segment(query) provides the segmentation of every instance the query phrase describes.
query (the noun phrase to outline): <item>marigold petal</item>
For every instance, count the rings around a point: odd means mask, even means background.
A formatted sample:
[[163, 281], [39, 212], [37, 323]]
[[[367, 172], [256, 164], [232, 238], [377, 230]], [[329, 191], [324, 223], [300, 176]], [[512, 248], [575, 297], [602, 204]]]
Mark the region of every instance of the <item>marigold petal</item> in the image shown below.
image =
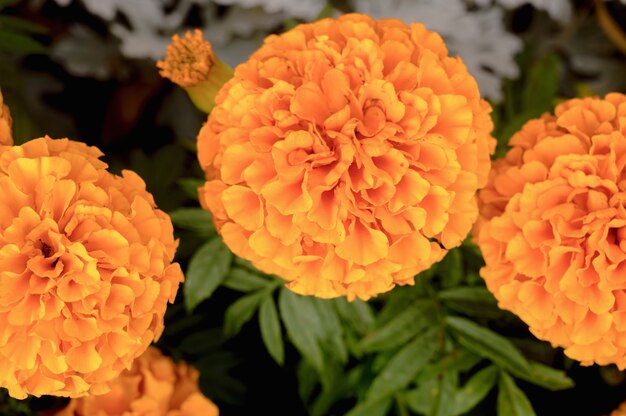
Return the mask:
[[355, 221], [349, 228], [348, 234], [345, 240], [337, 246], [336, 251], [337, 255], [342, 258], [347, 260], [351, 260], [358, 264], [366, 266], [375, 262], [387, 256], [389, 247], [389, 243], [385, 234], [378, 230], [371, 228], [360, 221]]

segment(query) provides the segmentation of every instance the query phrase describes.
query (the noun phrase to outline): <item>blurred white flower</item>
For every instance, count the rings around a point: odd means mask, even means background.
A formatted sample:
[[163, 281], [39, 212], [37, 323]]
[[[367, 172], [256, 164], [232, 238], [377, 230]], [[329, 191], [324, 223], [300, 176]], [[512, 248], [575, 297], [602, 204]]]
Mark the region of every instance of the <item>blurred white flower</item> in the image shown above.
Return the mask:
[[[498, 4], [507, 9], [513, 9], [522, 6], [526, 4], [530, 4], [537, 9], [546, 11], [552, 19], [563, 23], [570, 20], [572, 12], [572, 6], [570, 0], [495, 0]], [[492, 0], [474, 0], [473, 2], [480, 6], [488, 6], [492, 4]]]
[[476, 79], [482, 94], [497, 102], [502, 99], [501, 83], [503, 78], [513, 78], [518, 76], [519, 70], [513, 57], [522, 49], [522, 41], [503, 27], [503, 11], [498, 8], [481, 9], [469, 11], [465, 2], [458, 0], [439, 1], [435, 0], [394, 0], [383, 2], [376, 0], [354, 0], [355, 9], [359, 12], [367, 14], [375, 18], [397, 18], [407, 22], [422, 22], [430, 30], [436, 31], [444, 38], [451, 53], [461, 56], [469, 70]]
[[63, 64], [70, 73], [79, 76], [87, 76], [102, 80], [110, 78], [113, 71], [113, 63], [119, 60], [119, 54], [118, 45], [113, 42], [107, 42], [97, 34], [85, 26], [79, 25], [72, 25], [64, 36], [53, 45], [51, 52], [52, 58]]
[[[243, 60], [262, 43], [264, 36], [272, 29], [283, 22], [286, 17], [301, 17], [319, 12], [312, 4], [324, 4], [316, 0], [265, 2], [253, 0], [243, 0], [241, 4], [253, 6], [262, 3], [262, 7], [254, 7], [244, 8], [237, 5], [228, 8], [224, 15], [217, 16], [217, 4], [210, 0], [182, 0], [174, 2], [170, 0], [80, 0], [86, 9], [91, 13], [110, 23], [110, 32], [120, 39], [120, 53], [129, 58], [142, 58], [157, 59], [162, 57], [173, 33], [181, 33], [185, 31], [184, 22], [193, 6], [197, 6], [202, 22], [201, 28], [207, 38], [228, 64], [235, 65]], [[89, 61], [77, 59], [78, 55], [85, 54], [85, 48], [93, 46], [94, 38], [88, 39], [86, 33], [70, 31], [69, 36], [77, 35], [74, 41], [65, 39], [60, 51], [59, 60], [69, 63], [72, 59], [73, 71], [78, 74], [88, 74]], [[67, 6], [73, 0], [54, 0], [58, 5]], [[123, 22], [116, 18], [118, 14], [124, 17]], [[82, 49], [72, 52], [71, 47]], [[96, 69], [92, 67], [91, 72], [95, 75]]]
[[273, 13], [269, 14], [263, 9], [258, 7], [247, 9], [234, 6], [218, 19], [214, 16], [206, 16], [203, 32], [205, 38], [211, 42], [217, 55], [226, 63], [233, 67], [247, 60], [250, 54], [260, 47], [270, 30], [282, 24], [286, 17], [285, 13]]
[[259, 6], [269, 13], [274, 13], [283, 12], [290, 17], [308, 20], [315, 19], [321, 12], [325, 5], [325, 1], [319, 0], [213, 0], [217, 3], [224, 5], [237, 5], [243, 8], [250, 8]]

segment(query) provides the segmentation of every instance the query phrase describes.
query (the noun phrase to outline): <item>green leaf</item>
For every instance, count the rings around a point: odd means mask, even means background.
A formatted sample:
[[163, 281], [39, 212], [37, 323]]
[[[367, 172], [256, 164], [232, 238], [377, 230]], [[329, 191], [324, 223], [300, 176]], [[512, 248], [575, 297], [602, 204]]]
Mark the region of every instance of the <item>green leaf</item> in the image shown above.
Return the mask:
[[279, 306], [280, 314], [286, 329], [288, 337], [305, 359], [309, 361], [320, 374], [323, 373], [324, 363], [324, 359], [318, 339], [319, 334], [318, 329], [320, 326], [319, 317], [315, 307], [309, 298], [298, 295], [284, 288], [280, 291], [279, 298]]
[[194, 231], [203, 234], [215, 234], [215, 229], [211, 214], [203, 209], [197, 208], [180, 208], [169, 213], [172, 223], [179, 228]]
[[507, 313], [497, 307], [497, 302], [492, 294], [485, 287], [470, 287], [465, 286], [454, 288], [439, 292], [438, 296], [447, 307], [455, 311], [471, 316], [485, 318], [491, 318], [495, 319], [503, 316]]
[[365, 366], [360, 364], [346, 372], [341, 366], [332, 366], [330, 369], [330, 377], [332, 382], [328, 385], [323, 385], [321, 393], [316, 398], [312, 406], [307, 407], [311, 416], [325, 416], [331, 414], [330, 410], [333, 404], [340, 400], [354, 397], [356, 391], [361, 390], [362, 381], [364, 377]]
[[435, 365], [439, 372], [464, 372], [468, 371], [484, 359], [483, 358], [463, 348], [454, 350], [441, 358]]
[[0, 30], [5, 30], [17, 32], [25, 32], [29, 33], [42, 34], [47, 32], [47, 28], [38, 24], [33, 23], [23, 19], [12, 16], [0, 15]]
[[15, 5], [21, 1], [22, 0], [0, 0], [0, 10], [6, 7], [7, 7]]
[[235, 268], [231, 269], [226, 278], [223, 282], [222, 285], [230, 289], [242, 292], [249, 292], [263, 289], [275, 283], [275, 282], [269, 280], [245, 269], [236, 266]]
[[438, 397], [440, 385], [436, 375], [431, 378], [429, 378], [419, 384], [417, 388], [410, 391], [405, 394], [405, 400], [410, 409], [417, 413], [424, 414], [428, 414], [435, 406], [437, 397]]
[[283, 25], [284, 27], [283, 31], [285, 32], [290, 30], [297, 26], [300, 22], [297, 20], [293, 18], [288, 18], [284, 20]]
[[335, 13], [335, 8], [332, 3], [331, 1], [325, 1], [325, 5], [316, 18], [316, 20], [320, 20], [326, 18], [333, 17], [334, 11]]
[[383, 397], [375, 401], [369, 401], [364, 403], [360, 403], [346, 414], [345, 416], [382, 416], [386, 415], [388, 411], [392, 404], [392, 401], [391, 397]]
[[456, 302], [460, 301], [480, 303], [484, 304], [497, 305], [497, 302], [492, 293], [488, 291], [485, 287], [465, 287], [458, 287], [442, 291], [438, 293], [438, 297], [442, 300], [448, 302]]
[[202, 330], [198, 332], [195, 332], [183, 338], [180, 344], [177, 348], [178, 349], [186, 354], [197, 355], [203, 355], [210, 351], [215, 350], [224, 341], [220, 329], [211, 329], [209, 330]]
[[309, 361], [305, 360], [300, 360], [297, 369], [298, 391], [300, 398], [304, 403], [309, 402], [318, 383], [319, 379], [319, 375], [316, 369], [311, 365]]
[[495, 385], [498, 378], [498, 371], [497, 367], [492, 365], [481, 370], [472, 376], [462, 388], [458, 390], [454, 398], [454, 410], [456, 415], [461, 415], [467, 413], [483, 400]]
[[534, 110], [529, 110], [525, 111], [521, 111], [516, 115], [509, 119], [503, 126], [498, 139], [498, 150], [495, 157], [499, 157], [504, 155], [508, 149], [508, 143], [513, 134], [520, 130], [525, 123], [531, 119], [537, 117], [539, 114]]
[[360, 346], [361, 350], [365, 352], [371, 352], [394, 348], [405, 343], [416, 334], [433, 324], [434, 304], [431, 300], [424, 299], [416, 301], [393, 319], [388, 322], [383, 326], [373, 331], [364, 338]]
[[523, 392], [515, 383], [513, 379], [505, 371], [500, 371], [499, 392], [497, 402], [498, 416], [534, 416], [535, 413], [529, 400]]
[[439, 347], [436, 338], [437, 330], [433, 329], [419, 336], [395, 354], [381, 372], [375, 378], [367, 392], [366, 397], [367, 401], [375, 401], [382, 397], [390, 395], [403, 389], [408, 385], [415, 376], [430, 360]]
[[417, 300], [432, 301], [432, 287], [429, 281], [435, 268], [433, 267], [415, 277], [415, 286], [401, 286], [396, 288], [392, 291], [382, 296], [385, 300], [383, 308], [376, 314], [376, 327], [379, 328], [385, 325], [407, 309]]
[[272, 295], [266, 297], [262, 300], [259, 312], [259, 322], [262, 338], [267, 349], [270, 354], [278, 364], [283, 365], [284, 363], [284, 348], [280, 321]]
[[348, 354], [346, 345], [344, 341], [344, 332], [336, 312], [333, 306], [333, 300], [312, 298], [312, 300], [318, 313], [321, 331], [320, 336], [326, 351], [333, 355], [340, 363], [345, 363], [348, 359]]
[[225, 313], [224, 326], [224, 335], [229, 338], [239, 333], [244, 324], [250, 320], [263, 300], [268, 295], [264, 292], [256, 292], [240, 298], [229, 306]]
[[561, 371], [534, 361], [530, 361], [529, 364], [530, 368], [530, 372], [522, 372], [512, 371], [515, 376], [531, 383], [553, 391], [569, 389], [575, 386], [574, 381], [565, 374], [565, 372]]
[[27, 36], [16, 33], [4, 31], [0, 31], [0, 50], [11, 53], [30, 54], [45, 53], [47, 49], [38, 42]]
[[223, 244], [220, 237], [215, 237], [206, 243], [193, 255], [188, 266], [184, 286], [185, 304], [188, 311], [192, 311], [196, 306], [206, 299], [210, 297], [217, 287], [222, 283], [228, 272], [232, 259], [232, 254], [228, 248]]
[[469, 350], [481, 356], [489, 359], [502, 368], [510, 369], [522, 372], [530, 371], [530, 367], [528, 362], [509, 340], [485, 327], [467, 319], [459, 317], [449, 316], [445, 318], [446, 325], [454, 332], [459, 343]]
[[445, 372], [440, 375], [438, 393], [433, 408], [428, 414], [432, 416], [454, 416], [455, 404], [454, 399], [458, 383], [458, 374], [454, 372]]
[[155, 153], [150, 156], [150, 161], [152, 168], [150, 177], [145, 179], [153, 185], [155, 189], [159, 187], [164, 188], [175, 183], [183, 172], [186, 157], [185, 150], [180, 144], [170, 144], [159, 148]]
[[205, 182], [202, 180], [194, 178], [183, 178], [176, 181], [184, 193], [189, 197], [195, 200], [198, 200], [198, 188], [204, 184]]
[[559, 81], [559, 71], [560, 61], [556, 54], [551, 54], [542, 59], [542, 60], [531, 66], [527, 72], [526, 82], [522, 94], [522, 106], [524, 110], [536, 112], [537, 116], [546, 111], [550, 111], [554, 106], [554, 102], [558, 95]]
[[442, 286], [444, 289], [458, 286], [462, 283], [464, 276], [464, 270], [462, 254], [460, 249], [454, 249], [449, 251], [442, 261], [437, 265], [437, 273], [441, 278]]
[[360, 334], [365, 334], [371, 329], [374, 324], [374, 314], [369, 304], [361, 300], [356, 300], [349, 302], [344, 298], [339, 298], [334, 300], [334, 306], [341, 318], [346, 321]]

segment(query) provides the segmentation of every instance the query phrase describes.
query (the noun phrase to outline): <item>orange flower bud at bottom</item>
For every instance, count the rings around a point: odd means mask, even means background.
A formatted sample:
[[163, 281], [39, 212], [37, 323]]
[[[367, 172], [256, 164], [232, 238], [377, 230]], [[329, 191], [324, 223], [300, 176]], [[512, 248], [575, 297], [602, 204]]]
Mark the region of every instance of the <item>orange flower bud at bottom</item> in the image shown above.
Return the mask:
[[72, 400], [66, 408], [56, 413], [56, 416], [103, 416], [114, 415], [137, 416], [143, 415], [166, 416], [219, 416], [218, 407], [202, 394], [198, 386], [199, 372], [184, 363], [174, 363], [171, 358], [164, 356], [156, 347], [150, 347], [142, 356], [135, 360], [131, 369], [123, 372], [117, 379], [112, 382], [111, 390], [108, 394], [101, 396], [88, 396]]

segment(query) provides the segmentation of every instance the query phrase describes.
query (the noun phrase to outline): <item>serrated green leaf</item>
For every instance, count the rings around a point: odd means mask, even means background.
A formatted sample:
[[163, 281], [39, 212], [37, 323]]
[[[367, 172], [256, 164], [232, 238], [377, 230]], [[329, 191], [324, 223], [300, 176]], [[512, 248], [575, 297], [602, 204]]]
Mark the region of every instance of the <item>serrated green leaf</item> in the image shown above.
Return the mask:
[[301, 296], [296, 294], [287, 289], [283, 288], [280, 292], [279, 297], [279, 311], [287, 332], [288, 337], [305, 359], [309, 361], [318, 372], [322, 375], [324, 367], [324, 359], [318, 338], [320, 325], [319, 318], [316, 309], [308, 297]]
[[221, 285], [230, 289], [242, 292], [249, 292], [263, 289], [275, 284], [276, 283], [247, 270], [236, 266], [235, 268], [231, 269], [227, 276]]
[[502, 370], [500, 373], [499, 390], [497, 402], [498, 414], [500, 416], [534, 416], [535, 413], [530, 402], [524, 393], [515, 383], [512, 377]]
[[569, 389], [575, 386], [575, 384], [573, 380], [567, 376], [565, 372], [553, 368], [534, 361], [529, 361], [530, 371], [526, 373], [512, 370], [512, 373], [517, 377], [525, 380], [531, 383], [553, 391]]
[[459, 415], [467, 413], [483, 400], [495, 385], [498, 378], [498, 370], [496, 366], [490, 366], [481, 370], [472, 376], [465, 384], [462, 388], [458, 390], [454, 397], [454, 414]]
[[256, 292], [240, 298], [229, 306], [225, 312], [224, 327], [224, 335], [229, 338], [239, 333], [244, 324], [250, 320], [260, 305], [263, 300], [267, 295], [265, 292]]
[[456, 287], [462, 283], [464, 276], [464, 270], [462, 254], [460, 249], [454, 249], [449, 251], [441, 262], [437, 266], [437, 273], [441, 279], [442, 286], [444, 289]]
[[430, 360], [437, 350], [438, 346], [436, 335], [438, 329], [434, 328], [429, 331], [420, 335], [415, 339], [395, 354], [379, 374], [375, 378], [367, 392], [366, 397], [366, 401], [375, 401], [382, 397], [392, 394], [401, 390], [407, 386], [415, 376]]
[[283, 365], [284, 363], [284, 347], [280, 322], [277, 310], [272, 296], [268, 295], [262, 300], [259, 312], [259, 323], [263, 341], [267, 349], [270, 354], [278, 364]]
[[27, 36], [16, 33], [4, 31], [0, 31], [0, 50], [6, 52], [12, 53], [29, 54], [45, 53], [47, 49], [38, 42]]
[[375, 401], [369, 401], [364, 403], [360, 403], [347, 413], [345, 416], [382, 416], [386, 415], [392, 403], [392, 399], [389, 397], [383, 397]]
[[214, 237], [200, 248], [192, 257], [188, 266], [184, 286], [185, 304], [188, 311], [192, 311], [196, 306], [206, 299], [210, 297], [215, 290], [222, 282], [226, 276], [230, 267], [232, 259], [232, 254], [228, 248], [223, 244], [220, 237]]
[[197, 232], [201, 234], [214, 234], [216, 233], [211, 214], [203, 209], [197, 208], [179, 208], [169, 213], [172, 222], [176, 227]]
[[176, 181], [185, 194], [189, 197], [195, 200], [198, 200], [198, 188], [204, 184], [204, 181], [199, 179], [193, 178], [183, 178]]
[[336, 312], [333, 306], [332, 300], [320, 299], [312, 299], [318, 314], [321, 325], [321, 339], [324, 346], [326, 346], [325, 351], [331, 354], [341, 363], [345, 363], [348, 358], [348, 354], [343, 335], [344, 332]]
[[431, 300], [424, 299], [416, 301], [393, 319], [388, 322], [383, 326], [373, 331], [364, 338], [360, 346], [361, 350], [365, 352], [370, 352], [393, 348], [405, 343], [419, 332], [424, 330], [433, 324], [434, 304]]
[[487, 328], [477, 324], [470, 320], [459, 317], [449, 316], [445, 318], [446, 325], [452, 330], [460, 344], [469, 350], [481, 356], [489, 359], [502, 368], [512, 369], [522, 372], [526, 372], [530, 371], [529, 363], [514, 345], [509, 340]]

